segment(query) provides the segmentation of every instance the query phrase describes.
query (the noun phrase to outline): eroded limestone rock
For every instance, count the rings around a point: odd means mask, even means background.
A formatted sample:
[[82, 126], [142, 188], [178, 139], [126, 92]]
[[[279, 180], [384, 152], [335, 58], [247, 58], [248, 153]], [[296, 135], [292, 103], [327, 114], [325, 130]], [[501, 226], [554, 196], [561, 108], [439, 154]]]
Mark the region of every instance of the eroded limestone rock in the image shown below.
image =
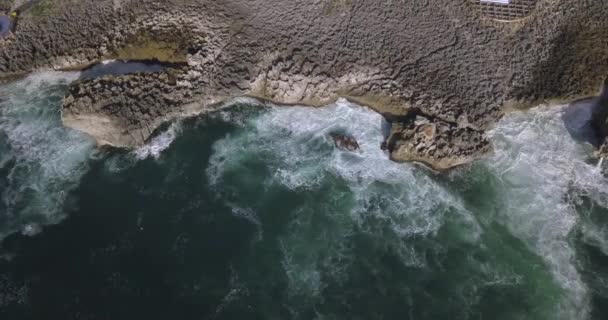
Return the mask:
[[423, 163], [436, 170], [440, 171], [465, 164], [478, 157], [490, 151], [490, 145], [482, 131], [466, 127], [461, 127], [456, 124], [443, 121], [439, 119], [418, 115], [393, 124], [391, 133], [386, 142], [386, 147], [392, 160], [401, 162], [414, 161]]
[[[475, 11], [469, 1], [438, 0], [401, 2], [396, 1], [354, 0], [337, 3], [333, 0], [228, 0], [224, 1], [84, 0], [65, 7], [66, 0], [49, 0], [66, 10], [40, 19], [25, 16], [16, 33], [16, 41], [0, 47], [0, 76], [44, 67], [87, 62], [119, 54], [131, 44], [141, 40], [162, 43], [185, 54], [188, 66], [152, 76], [140, 74], [81, 81], [73, 85], [64, 105], [64, 124], [95, 135], [100, 142], [131, 147], [143, 143], [161, 121], [230, 97], [249, 95], [284, 103], [322, 105], [343, 97], [365, 104], [386, 115], [409, 119], [394, 122], [389, 146], [392, 159], [400, 161], [415, 160], [429, 163], [438, 168], [446, 168], [469, 161], [490, 150], [482, 133], [496, 122], [505, 106], [527, 106], [546, 99], [572, 99], [593, 94], [608, 72], [608, 7], [601, 1], [542, 0], [532, 16], [514, 23], [503, 23], [484, 18]], [[428, 118], [428, 124], [416, 123], [412, 115]]]

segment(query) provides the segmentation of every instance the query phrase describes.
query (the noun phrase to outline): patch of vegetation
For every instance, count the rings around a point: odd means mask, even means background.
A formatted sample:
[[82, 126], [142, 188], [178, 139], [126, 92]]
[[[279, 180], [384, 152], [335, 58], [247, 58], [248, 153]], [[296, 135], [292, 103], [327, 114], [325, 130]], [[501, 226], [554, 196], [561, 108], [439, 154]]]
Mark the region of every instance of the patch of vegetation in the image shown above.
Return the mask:
[[148, 37], [141, 37], [132, 42], [128, 42], [126, 46], [118, 50], [109, 57], [107, 58], [129, 60], [156, 60], [160, 62], [175, 63], [183, 63], [187, 62], [187, 58], [186, 51], [178, 45], [180, 44], [154, 40]]
[[351, 6], [352, 2], [352, 0], [326, 0], [326, 1], [323, 8], [323, 13], [326, 15], [331, 15], [336, 14], [347, 9]]
[[54, 7], [54, 3], [50, 0], [37, 0], [39, 1], [34, 0], [35, 3], [30, 7], [29, 7], [25, 13], [26, 13], [32, 16], [37, 17], [47, 16], [51, 14], [52, 14]]

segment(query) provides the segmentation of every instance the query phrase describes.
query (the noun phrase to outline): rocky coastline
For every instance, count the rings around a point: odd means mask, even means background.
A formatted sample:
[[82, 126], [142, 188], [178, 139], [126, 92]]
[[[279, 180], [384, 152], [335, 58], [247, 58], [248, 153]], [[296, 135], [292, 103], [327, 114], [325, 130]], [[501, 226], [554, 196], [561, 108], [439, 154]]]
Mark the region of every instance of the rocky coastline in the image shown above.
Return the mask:
[[285, 0], [263, 1], [227, 0], [216, 2], [189, 0], [158, 1], [150, 0], [45, 0], [22, 15], [14, 36], [0, 42], [0, 79], [36, 70], [76, 67], [107, 59], [150, 60], [175, 64], [161, 72], [112, 75], [73, 82], [65, 99], [62, 114], [64, 124], [92, 135], [101, 144], [130, 148], [143, 144], [163, 122], [211, 110], [224, 101], [241, 96], [250, 96], [278, 103], [321, 106], [343, 97], [376, 110], [392, 123], [386, 146], [393, 161], [420, 161], [438, 170], [448, 169], [481, 157], [491, 149], [483, 134], [510, 108], [525, 108], [544, 101], [567, 101], [598, 94], [608, 73], [608, 7], [603, 1], [540, 0], [530, 16], [514, 22], [499, 22], [486, 17], [467, 0], [434, 0], [410, 3], [368, 0]]

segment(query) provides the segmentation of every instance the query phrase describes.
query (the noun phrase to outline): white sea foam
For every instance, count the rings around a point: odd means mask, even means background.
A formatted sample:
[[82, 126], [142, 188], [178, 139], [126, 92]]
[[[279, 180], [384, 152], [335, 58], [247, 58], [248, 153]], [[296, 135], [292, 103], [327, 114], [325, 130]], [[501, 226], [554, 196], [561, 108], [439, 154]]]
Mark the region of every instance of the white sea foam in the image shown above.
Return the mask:
[[594, 166], [585, 162], [589, 152], [584, 145], [578, 144], [570, 138], [560, 117], [563, 107], [554, 107], [542, 106], [525, 112], [516, 112], [507, 114], [489, 135], [494, 144], [495, 152], [485, 163], [499, 179], [500, 209], [498, 218], [516, 235], [523, 240], [546, 261], [553, 273], [557, 283], [568, 293], [556, 315], [556, 319], [582, 319], [588, 316], [589, 293], [574, 265], [575, 252], [568, 240], [568, 236], [577, 221], [577, 215], [567, 196], [569, 191], [573, 189], [580, 191], [607, 195], [608, 185], [606, 180]]
[[[467, 212], [460, 200], [433, 181], [431, 177], [413, 165], [395, 163], [389, 160], [387, 154], [379, 148], [383, 138], [381, 128], [382, 116], [368, 109], [340, 99], [336, 104], [324, 108], [314, 109], [304, 107], [278, 108], [256, 120], [256, 128], [260, 136], [273, 136], [281, 132], [288, 134], [272, 146], [274, 153], [279, 155], [281, 164], [275, 177], [285, 185], [291, 188], [297, 188], [308, 183], [314, 184], [329, 173], [346, 180], [354, 194], [357, 204], [351, 213], [353, 218], [365, 228], [364, 220], [371, 215], [389, 216], [392, 221], [393, 230], [401, 237], [434, 233], [441, 226], [442, 216], [450, 208], [458, 208], [458, 212]], [[344, 132], [353, 136], [358, 142], [361, 148], [356, 152], [342, 151], [333, 147], [331, 132]], [[269, 137], [268, 141], [275, 141]]]
[[133, 151], [134, 155], [138, 160], [142, 160], [151, 157], [158, 159], [162, 152], [168, 148], [173, 142], [177, 136], [181, 133], [182, 129], [181, 121], [176, 121], [170, 124], [168, 129], [154, 137], [147, 143]]
[[233, 203], [225, 203], [230, 207], [232, 212], [234, 216], [239, 217], [248, 221], [256, 226], [257, 232], [256, 241], [261, 241], [263, 238], [263, 232], [262, 225], [255, 211], [249, 208], [243, 208]]
[[[295, 214], [286, 236], [281, 241], [284, 258], [283, 264], [290, 283], [290, 295], [316, 297], [323, 289], [319, 267], [330, 273], [333, 281], [346, 277], [347, 265], [353, 261], [353, 255], [346, 239], [351, 236], [355, 227], [389, 247], [401, 260], [404, 265], [421, 267], [426, 263], [410, 244], [408, 238], [435, 234], [449, 215], [460, 221], [467, 232], [463, 232], [471, 243], [477, 241], [481, 231], [474, 217], [464, 206], [460, 199], [435, 182], [430, 174], [411, 164], [393, 163], [380, 148], [383, 137], [381, 126], [383, 117], [369, 109], [341, 100], [334, 104], [323, 108], [295, 107], [276, 107], [258, 117], [249, 120], [251, 128], [243, 133], [230, 135], [216, 142], [207, 173], [212, 184], [221, 187], [223, 174], [228, 171], [238, 171], [244, 158], [255, 157], [264, 161], [273, 173], [270, 183], [277, 183], [295, 191], [306, 192], [317, 188], [328, 179], [340, 179], [350, 188], [349, 195], [331, 189], [332, 197], [317, 206], [303, 207]], [[354, 153], [335, 148], [330, 133], [341, 132], [354, 136], [361, 148]], [[324, 212], [325, 227], [320, 229], [315, 227], [316, 212]]]
[[[293, 288], [292, 294], [315, 296], [323, 289], [319, 266], [334, 270], [332, 277], [340, 278], [346, 265], [352, 261], [352, 253], [344, 240], [352, 234], [353, 226], [373, 236], [382, 237], [382, 241], [400, 256], [403, 265], [423, 267], [426, 259], [409, 245], [408, 238], [435, 235], [448, 219], [463, 229], [463, 241], [477, 243], [483, 231], [477, 219], [482, 213], [471, 213], [457, 192], [461, 187], [454, 185], [448, 190], [431, 175], [412, 164], [396, 164], [379, 148], [382, 140], [381, 115], [341, 99], [334, 105], [316, 109], [305, 107], [273, 108], [267, 113], [249, 120], [251, 128], [247, 132], [231, 135], [217, 142], [207, 173], [213, 185], [221, 185], [224, 172], [238, 169], [243, 160], [253, 154], [267, 163], [273, 172], [272, 181], [299, 192], [316, 189], [331, 177], [346, 181], [353, 198], [351, 208], [345, 216], [331, 202], [347, 201], [338, 193], [325, 207], [301, 208], [290, 225], [288, 234], [281, 240], [284, 257], [284, 266]], [[608, 207], [608, 184], [595, 166], [586, 163], [590, 150], [570, 138], [560, 118], [563, 107], [545, 107], [507, 114], [488, 135], [496, 151], [480, 164], [497, 180], [495, 210], [490, 219], [507, 227], [513, 235], [520, 239], [548, 265], [555, 281], [565, 294], [555, 315], [556, 319], [583, 319], [589, 315], [589, 293], [574, 264], [575, 253], [567, 238], [577, 221], [577, 215], [567, 194], [574, 189], [589, 195], [603, 206]], [[494, 266], [478, 269], [487, 275], [484, 285], [519, 284], [522, 276], [507, 269], [497, 271]], [[334, 148], [331, 135], [334, 131], [352, 135], [358, 142], [361, 149], [353, 153]], [[315, 230], [311, 228], [315, 210], [325, 212], [333, 229]], [[605, 230], [589, 230], [589, 237], [595, 235], [595, 242], [608, 249]], [[471, 183], [465, 169], [456, 173], [458, 183]], [[446, 182], [454, 184], [454, 176]]]
[[45, 72], [31, 75], [24, 79], [0, 88], [0, 95], [6, 98], [0, 107], [0, 131], [5, 137], [1, 142], [2, 154], [0, 162], [0, 168], [9, 172], [6, 178], [6, 188], [0, 193], [2, 204], [7, 212], [2, 212], [3, 227], [0, 231], [0, 239], [8, 234], [20, 230], [25, 234], [34, 234], [40, 230], [41, 225], [56, 223], [64, 217], [63, 205], [69, 191], [75, 187], [87, 169], [87, 159], [94, 146], [93, 142], [83, 134], [65, 128], [61, 125], [59, 109], [64, 92], [58, 86], [64, 85], [78, 77], [76, 73]]
[[226, 295], [223, 298], [219, 305], [216, 307], [215, 312], [212, 318], [216, 318], [222, 314], [225, 309], [229, 307], [231, 303], [238, 300], [243, 297], [249, 296], [250, 294], [249, 290], [241, 281], [238, 274], [234, 268], [235, 267], [230, 266], [230, 272], [231, 270], [230, 279], [230, 289]]
[[[160, 157], [163, 151], [170, 147], [176, 138], [182, 133], [183, 129], [182, 119], [177, 119], [172, 122], [166, 130], [155, 136], [148, 142], [144, 145], [134, 150], [133, 153], [137, 160], [143, 160], [149, 157], [156, 159]], [[225, 110], [228, 107], [236, 104], [259, 105], [263, 105], [265, 104], [253, 98], [243, 97], [238, 97], [224, 102], [221, 106], [216, 108], [216, 116], [227, 122], [231, 122], [234, 124], [243, 125], [247, 118], [247, 113], [232, 112]]]

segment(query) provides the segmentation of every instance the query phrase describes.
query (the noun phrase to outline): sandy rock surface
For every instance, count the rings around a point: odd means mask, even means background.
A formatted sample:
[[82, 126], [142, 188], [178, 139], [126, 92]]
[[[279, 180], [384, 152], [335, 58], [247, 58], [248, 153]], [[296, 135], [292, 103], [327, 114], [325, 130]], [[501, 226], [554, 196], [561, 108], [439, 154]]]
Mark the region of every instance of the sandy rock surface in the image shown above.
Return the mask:
[[483, 17], [468, 0], [401, 1], [397, 0], [231, 0], [214, 1], [178, 0], [169, 1], [134, 0], [45, 0], [52, 3], [41, 12], [33, 10], [21, 19], [14, 41], [0, 46], [0, 77], [42, 68], [84, 64], [100, 59], [121, 57], [164, 60], [186, 64], [156, 75], [134, 74], [75, 82], [64, 102], [64, 124], [94, 135], [101, 143], [129, 147], [143, 143], [160, 123], [181, 115], [206, 110], [214, 103], [232, 97], [248, 95], [285, 103], [323, 105], [343, 96], [383, 113], [394, 124], [387, 145], [395, 161], [417, 160], [441, 169], [465, 163], [486, 153], [490, 148], [483, 134], [509, 108], [530, 106], [548, 99], [566, 100], [597, 94], [608, 72], [608, 4], [605, 0], [541, 0], [530, 17], [511, 23], [499, 22]]

